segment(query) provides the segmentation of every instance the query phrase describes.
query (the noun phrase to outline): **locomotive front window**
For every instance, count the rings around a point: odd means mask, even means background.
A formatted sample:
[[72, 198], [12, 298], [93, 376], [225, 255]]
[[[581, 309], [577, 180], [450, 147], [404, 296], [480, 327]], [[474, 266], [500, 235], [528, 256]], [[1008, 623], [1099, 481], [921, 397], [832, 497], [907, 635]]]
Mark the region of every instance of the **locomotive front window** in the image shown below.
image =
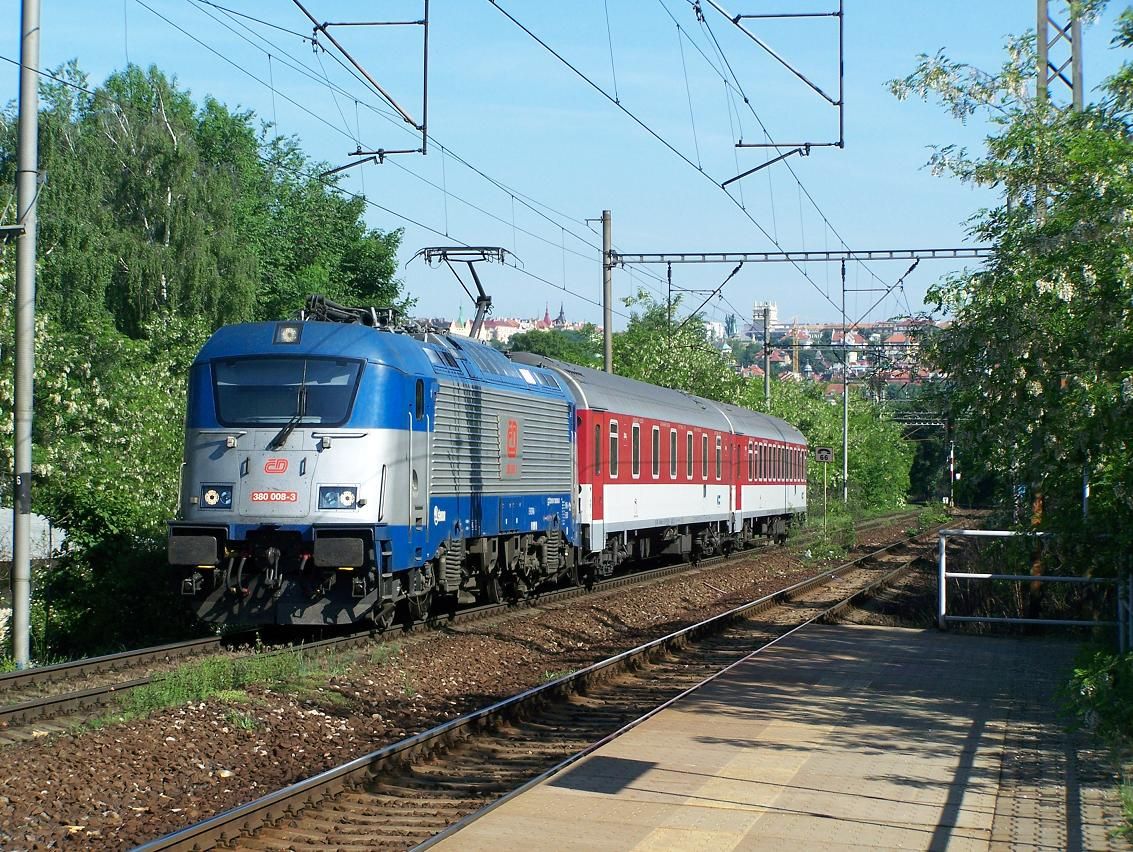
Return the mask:
[[217, 418], [225, 426], [266, 427], [288, 424], [341, 425], [349, 417], [362, 366], [361, 361], [312, 358], [246, 358], [213, 362], [213, 376]]

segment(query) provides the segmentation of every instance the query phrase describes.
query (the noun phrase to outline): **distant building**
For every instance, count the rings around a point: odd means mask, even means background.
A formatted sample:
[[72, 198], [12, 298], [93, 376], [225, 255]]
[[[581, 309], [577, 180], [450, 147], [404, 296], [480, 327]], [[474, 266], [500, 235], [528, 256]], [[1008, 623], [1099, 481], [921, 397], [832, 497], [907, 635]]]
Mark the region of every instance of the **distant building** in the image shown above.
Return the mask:
[[777, 304], [773, 302], [757, 302], [753, 306], [751, 330], [754, 337], [762, 338], [764, 331], [764, 309], [767, 308], [769, 316], [769, 326], [774, 329], [778, 324], [778, 313]]

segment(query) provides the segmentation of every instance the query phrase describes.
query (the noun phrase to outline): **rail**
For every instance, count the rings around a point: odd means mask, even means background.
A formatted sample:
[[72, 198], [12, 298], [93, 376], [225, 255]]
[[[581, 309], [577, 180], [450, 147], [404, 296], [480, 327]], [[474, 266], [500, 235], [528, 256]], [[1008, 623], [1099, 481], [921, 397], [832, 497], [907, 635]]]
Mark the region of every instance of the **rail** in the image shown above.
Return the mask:
[[[375, 777], [385, 766], [398, 762], [409, 762], [422, 755], [442, 752], [453, 741], [470, 736], [477, 730], [489, 729], [502, 718], [522, 718], [525, 711], [539, 702], [587, 690], [587, 686], [609, 673], [627, 670], [684, 647], [754, 614], [797, 600], [796, 596], [825, 586], [866, 562], [915, 540], [915, 536], [878, 549], [835, 568], [605, 659], [588, 667], [497, 702], [293, 784], [137, 847], [137, 852], [157, 852], [161, 850], [197, 850], [235, 842], [254, 833], [260, 826], [297, 815], [303, 808], [317, 804], [364, 779]], [[785, 631], [786, 636], [804, 626], [834, 615], [862, 595], [891, 581], [917, 559], [915, 554], [900, 566], [883, 573], [832, 604], [825, 601], [815, 607], [816, 611]], [[582, 756], [577, 753], [550, 771], [556, 771]], [[521, 790], [545, 776], [546, 771], [533, 781], [526, 782]], [[771, 640], [770, 645], [782, 641], [783, 634]], [[416, 848], [425, 848], [433, 841], [427, 841]]]
[[[1133, 576], [1122, 578], [1019, 574], [983, 572], [955, 572], [947, 570], [947, 540], [954, 537], [1025, 538], [1039, 539], [1047, 537], [1046, 533], [1029, 531], [943, 529], [938, 531], [938, 593], [937, 622], [939, 629], [944, 630], [949, 623], [976, 623], [1083, 627], [1118, 626], [1118, 642], [1121, 652], [1128, 650], [1133, 642]], [[1059, 583], [1081, 585], [1105, 585], [1117, 587], [1117, 614], [1114, 620], [1063, 619], [1001, 616], [961, 616], [948, 614], [947, 579], [968, 580], [993, 580], [1019, 582]]]

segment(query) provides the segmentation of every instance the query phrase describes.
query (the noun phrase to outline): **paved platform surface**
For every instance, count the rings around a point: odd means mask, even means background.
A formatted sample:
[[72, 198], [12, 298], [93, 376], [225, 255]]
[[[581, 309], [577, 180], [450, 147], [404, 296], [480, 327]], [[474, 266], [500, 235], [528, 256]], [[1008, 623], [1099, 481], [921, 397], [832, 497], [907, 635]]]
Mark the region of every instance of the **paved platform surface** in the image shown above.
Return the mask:
[[759, 654], [543, 783], [504, 803], [433, 848], [454, 852], [548, 849], [625, 850], [805, 850], [809, 849], [1054, 850], [1128, 849], [1129, 845], [1106, 831], [1121, 822], [1114, 781], [1102, 757], [1062, 729], [1055, 693], [1069, 668], [1076, 646], [1062, 641], [965, 636], [920, 630], [859, 626], [814, 626]]

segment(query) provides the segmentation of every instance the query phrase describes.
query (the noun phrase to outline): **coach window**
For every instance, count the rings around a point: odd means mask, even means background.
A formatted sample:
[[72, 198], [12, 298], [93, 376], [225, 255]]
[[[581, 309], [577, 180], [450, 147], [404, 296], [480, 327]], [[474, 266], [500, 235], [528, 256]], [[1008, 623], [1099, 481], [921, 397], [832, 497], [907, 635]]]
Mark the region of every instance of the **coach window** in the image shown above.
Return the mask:
[[708, 477], [709, 455], [709, 439], [707, 434], [702, 434], [701, 449], [701, 472], [702, 478], [707, 482]]
[[600, 423], [596, 423], [594, 429], [594, 465], [595, 477], [601, 474], [601, 469], [602, 428]]
[[652, 470], [652, 475], [654, 479], [659, 478], [660, 472], [660, 457], [661, 453], [660, 430], [658, 426], [652, 426], [652, 441], [651, 448], [652, 456], [651, 460]]
[[754, 481], [755, 476], [754, 463], [753, 443], [749, 441], [747, 448], [748, 471], [747, 478], [749, 482]]
[[618, 425], [615, 421], [611, 421], [609, 435], [609, 445], [610, 449], [609, 456], [609, 469], [611, 478], [617, 478], [619, 465], [618, 460]]
[[422, 419], [425, 414], [425, 400], [424, 383], [422, 379], [417, 379], [415, 390], [415, 415], [417, 419]]
[[640, 425], [635, 423], [631, 429], [631, 438], [632, 442], [631, 449], [631, 473], [632, 477], [637, 478], [640, 473]]
[[678, 438], [676, 429], [670, 429], [670, 476], [674, 481], [677, 477], [678, 463]]
[[715, 443], [715, 477], [716, 481], [720, 480], [722, 476], [722, 438], [717, 435]]

